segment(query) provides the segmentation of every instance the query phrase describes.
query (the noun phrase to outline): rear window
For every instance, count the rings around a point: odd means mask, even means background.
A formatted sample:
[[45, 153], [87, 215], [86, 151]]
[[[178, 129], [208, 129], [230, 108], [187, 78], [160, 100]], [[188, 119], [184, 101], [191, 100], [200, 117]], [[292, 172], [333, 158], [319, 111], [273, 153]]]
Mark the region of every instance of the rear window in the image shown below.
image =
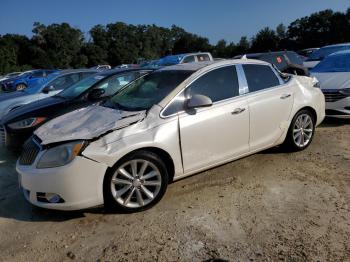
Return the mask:
[[350, 52], [349, 54], [328, 56], [311, 70], [313, 72], [350, 72]]
[[319, 49], [313, 52], [309, 57], [310, 58], [306, 60], [308, 61], [317, 61], [322, 60], [326, 57], [331, 54], [339, 51], [346, 50], [350, 49], [350, 45], [346, 46], [342, 46], [324, 47]]
[[279, 80], [276, 75], [272, 70], [270, 66], [265, 65], [245, 64], [243, 66], [247, 80], [249, 89], [249, 92], [254, 92], [262, 90], [279, 85]]
[[210, 59], [209, 55], [205, 54], [200, 54], [202, 55], [197, 55], [198, 62], [209, 61], [210, 61]]

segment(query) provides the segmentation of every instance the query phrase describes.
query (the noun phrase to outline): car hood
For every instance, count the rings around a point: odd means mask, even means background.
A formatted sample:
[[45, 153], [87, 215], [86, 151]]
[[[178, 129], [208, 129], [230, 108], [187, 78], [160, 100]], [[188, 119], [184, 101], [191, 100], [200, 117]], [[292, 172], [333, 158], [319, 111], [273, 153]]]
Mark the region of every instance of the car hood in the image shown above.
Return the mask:
[[15, 119], [31, 112], [35, 111], [52, 106], [57, 106], [55, 105], [63, 104], [66, 100], [62, 98], [56, 97], [49, 97], [44, 99], [34, 102], [36, 103], [31, 103], [22, 106], [13, 111], [10, 112], [3, 117], [2, 122], [2, 123], [6, 123], [10, 122]]
[[34, 134], [42, 140], [41, 144], [46, 145], [54, 143], [76, 140], [90, 140], [110, 132], [130, 125], [138, 122], [144, 119], [146, 115], [146, 111], [128, 112], [104, 107], [96, 105], [93, 105], [86, 108], [80, 109], [69, 113], [52, 120], [37, 129]]
[[332, 72], [328, 73], [311, 73], [311, 75], [316, 77], [319, 81], [320, 83], [321, 89], [339, 89], [350, 88], [350, 72]]

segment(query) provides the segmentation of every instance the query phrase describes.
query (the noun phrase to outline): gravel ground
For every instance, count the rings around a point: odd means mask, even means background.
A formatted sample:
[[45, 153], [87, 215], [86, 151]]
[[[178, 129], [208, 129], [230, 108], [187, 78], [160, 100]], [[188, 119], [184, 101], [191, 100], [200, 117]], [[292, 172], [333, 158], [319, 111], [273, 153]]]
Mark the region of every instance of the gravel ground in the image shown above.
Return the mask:
[[45, 210], [33, 207], [25, 202], [18, 189], [16, 174], [14, 170], [15, 156], [0, 150], [0, 261], [182, 261], [212, 261], [219, 259], [230, 261], [350, 261], [350, 121], [327, 120], [317, 131], [313, 144], [304, 152], [288, 154], [276, 148], [248, 157], [171, 184], [164, 198], [157, 206], [143, 213], [131, 214], [105, 214], [102, 208], [81, 212], [59, 212]]

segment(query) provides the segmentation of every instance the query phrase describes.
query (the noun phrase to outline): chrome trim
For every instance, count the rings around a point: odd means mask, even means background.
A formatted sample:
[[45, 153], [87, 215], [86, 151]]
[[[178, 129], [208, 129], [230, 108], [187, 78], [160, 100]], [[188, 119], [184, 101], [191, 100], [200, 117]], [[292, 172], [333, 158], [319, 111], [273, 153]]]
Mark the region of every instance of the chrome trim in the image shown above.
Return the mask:
[[236, 69], [238, 77], [239, 85], [239, 94], [242, 95], [248, 93], [249, 93], [249, 89], [246, 77], [242, 64], [238, 64], [237, 66], [236, 64]]

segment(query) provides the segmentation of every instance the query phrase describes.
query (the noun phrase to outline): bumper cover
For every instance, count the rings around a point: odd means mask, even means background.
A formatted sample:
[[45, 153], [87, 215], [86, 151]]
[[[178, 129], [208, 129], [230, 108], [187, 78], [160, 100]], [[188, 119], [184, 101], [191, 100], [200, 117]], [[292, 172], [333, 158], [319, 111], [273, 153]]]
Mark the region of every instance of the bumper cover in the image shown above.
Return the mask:
[[[43, 169], [36, 169], [37, 160], [40, 159], [41, 153], [33, 165], [29, 166], [20, 165], [17, 161], [16, 169], [19, 174], [19, 179], [25, 198], [32, 204], [43, 208], [61, 210], [78, 210], [98, 206], [103, 204], [103, 180], [107, 169], [106, 165], [96, 162], [80, 156], [76, 157], [74, 161], [67, 165], [62, 167]], [[37, 196], [43, 193], [50, 193], [59, 195], [64, 201], [63, 203], [49, 203], [42, 201]]]

